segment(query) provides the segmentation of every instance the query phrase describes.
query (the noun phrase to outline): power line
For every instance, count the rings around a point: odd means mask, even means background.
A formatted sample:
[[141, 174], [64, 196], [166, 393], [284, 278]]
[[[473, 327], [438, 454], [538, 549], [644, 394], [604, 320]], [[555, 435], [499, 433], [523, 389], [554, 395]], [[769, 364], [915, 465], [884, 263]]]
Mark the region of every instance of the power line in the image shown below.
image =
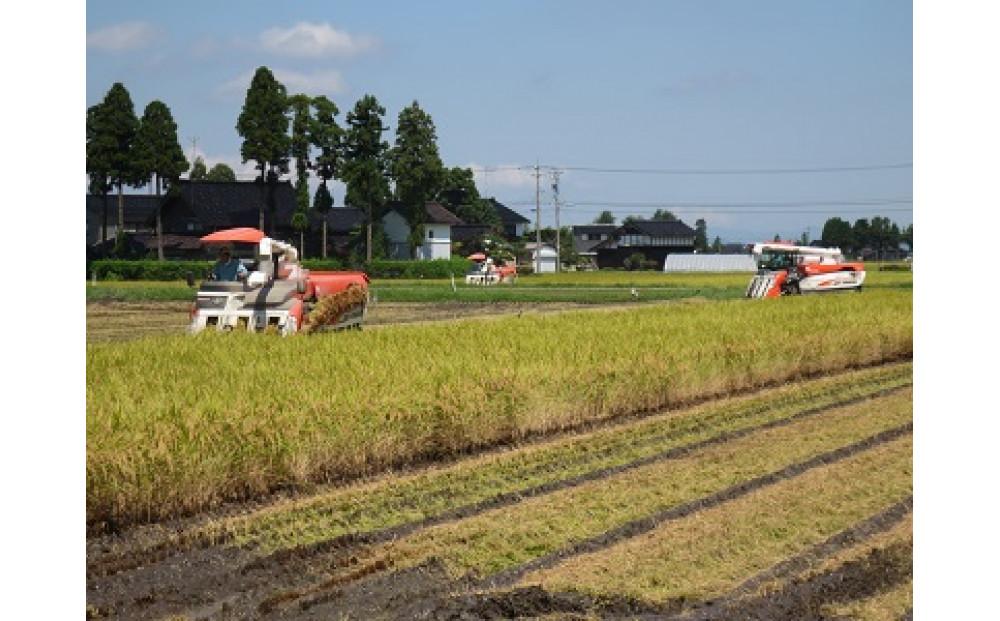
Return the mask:
[[[710, 213], [723, 215], [728, 214], [822, 214], [851, 213], [894, 212], [912, 212], [912, 208], [887, 207], [875, 210], [854, 208], [850, 209], [833, 208], [829, 209], [786, 209], [782, 210], [772, 209], [739, 210], [733, 209], [724, 210], [708, 208], [704, 209], [694, 208], [683, 208], [670, 210], [679, 213], [694, 213], [699, 214]], [[596, 208], [578, 208], [562, 206], [562, 210], [580, 213], [599, 213], [602, 209]], [[638, 209], [618, 210], [624, 213], [650, 213], [649, 208], [644, 209]]]
[[851, 172], [901, 169], [912, 168], [912, 162], [853, 166], [798, 168], [759, 168], [737, 169], [663, 169], [641, 168], [614, 168], [559, 166], [562, 170], [582, 172], [606, 173], [645, 174], [683, 175], [754, 175], [777, 174], [805, 174]]
[[[606, 200], [602, 201], [581, 201], [563, 202], [562, 204], [577, 207], [655, 208], [675, 209], [686, 208], [719, 208], [788, 207], [820, 207], [843, 206], [868, 206], [912, 204], [912, 197], [899, 197], [897, 198], [874, 198], [862, 199], [793, 201], [783, 202], [762, 202], [750, 201], [728, 202], [694, 202], [650, 201], [638, 202]], [[514, 206], [532, 204], [526, 201], [515, 201], [507, 203]]]
[[[694, 175], [759, 175], [782, 174], [815, 174], [908, 169], [913, 167], [912, 162], [900, 163], [821, 167], [757, 168], [720, 168], [716, 169], [652, 168], [626, 168], [550, 165], [539, 165], [543, 169], [593, 173], [622, 174]], [[493, 166], [470, 166], [473, 171], [490, 172], [499, 171], [534, 170], [535, 166], [515, 165], [503, 165]]]

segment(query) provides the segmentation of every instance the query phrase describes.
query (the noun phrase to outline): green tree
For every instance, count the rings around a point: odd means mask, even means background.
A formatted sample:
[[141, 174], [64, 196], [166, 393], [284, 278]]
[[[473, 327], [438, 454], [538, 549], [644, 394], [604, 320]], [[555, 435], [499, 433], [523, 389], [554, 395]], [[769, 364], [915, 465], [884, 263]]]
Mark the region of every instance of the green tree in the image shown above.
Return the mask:
[[720, 237], [716, 236], [712, 243], [711, 249], [714, 254], [722, 254], [722, 242]]
[[780, 234], [776, 233], [773, 239], [773, 242], [781, 242], [782, 240]]
[[865, 249], [871, 247], [871, 227], [868, 219], [861, 218], [856, 220], [852, 228], [853, 239], [854, 239], [856, 252], [860, 253]]
[[[267, 67], [259, 67], [255, 72], [236, 126], [238, 133], [243, 139], [241, 150], [242, 162], [255, 161], [260, 173], [257, 182], [268, 185], [267, 204], [272, 213], [274, 208], [273, 188], [281, 174], [288, 174], [290, 141], [288, 134], [287, 97], [286, 90]], [[259, 227], [264, 230], [264, 208], [262, 200], [259, 211]]]
[[113, 188], [109, 171], [111, 166], [110, 159], [114, 146], [109, 140], [110, 136], [103, 134], [100, 129], [102, 118], [101, 103], [88, 108], [86, 120], [86, 167], [88, 178], [88, 190], [90, 194], [101, 196], [103, 204], [101, 234], [101, 241], [106, 242], [108, 238], [108, 195]]
[[322, 217], [322, 257], [327, 258], [327, 215], [335, 203], [327, 185], [329, 180], [338, 177], [342, 163], [343, 131], [335, 120], [339, 110], [334, 103], [324, 96], [319, 96], [313, 99], [314, 112], [310, 134], [311, 143], [319, 150], [314, 163], [314, 168], [321, 181], [314, 197], [313, 207]]
[[801, 233], [799, 240], [799, 246], [808, 246], [810, 242], [809, 236], [808, 232], [805, 231]]
[[594, 224], [614, 224], [616, 219], [613, 213], [610, 211], [605, 210], [600, 213], [593, 221]]
[[197, 156], [191, 166], [189, 173], [189, 181], [207, 181], [208, 170], [204, 160], [201, 156]]
[[834, 217], [828, 219], [824, 224], [821, 237], [824, 243], [829, 246], [839, 247], [844, 253], [854, 252], [856, 248], [854, 233], [850, 223], [838, 217]]
[[214, 165], [207, 173], [203, 175], [203, 180], [210, 182], [234, 182], [237, 180], [234, 170], [226, 164], [221, 162]]
[[489, 224], [495, 233], [502, 230], [502, 224], [496, 210], [492, 205], [491, 201], [482, 198], [475, 183], [474, 174], [471, 168], [454, 167], [444, 170], [441, 184], [437, 194], [437, 200], [466, 223]]
[[707, 223], [705, 219], [700, 218], [696, 220], [694, 244], [695, 244], [695, 250], [702, 253], [707, 252], [708, 248], [707, 233]]
[[390, 173], [395, 185], [395, 198], [402, 203], [411, 232], [411, 249], [423, 243], [422, 226], [426, 220], [425, 203], [435, 196], [443, 180], [444, 168], [438, 151], [436, 131], [432, 118], [414, 101], [398, 115], [395, 145], [390, 153]]
[[310, 195], [308, 185], [309, 171], [312, 166], [310, 159], [311, 131], [313, 120], [311, 114], [312, 99], [304, 94], [298, 94], [289, 98], [289, 104], [292, 115], [292, 131], [290, 145], [291, 156], [295, 159], [296, 167], [296, 181], [295, 186], [296, 210], [291, 222], [293, 229], [299, 232], [300, 243], [299, 250], [301, 257], [305, 259], [304, 240], [304, 234], [308, 227], [308, 214], [310, 206]]
[[642, 217], [634, 215], [628, 215], [623, 219], [623, 224], [628, 224], [641, 221], [645, 220]]
[[911, 253], [913, 248], [913, 226], [911, 222], [901, 233], [900, 237], [900, 241], [905, 243], [909, 246]]
[[115, 82], [101, 103], [96, 108], [92, 122], [95, 135], [95, 158], [105, 166], [110, 184], [117, 188], [118, 200], [118, 233], [124, 232], [124, 185], [134, 186], [144, 182], [142, 172], [138, 166], [134, 146], [139, 124], [129, 92], [122, 84]]
[[347, 186], [345, 203], [363, 209], [366, 215], [366, 260], [371, 261], [373, 254], [373, 228], [376, 217], [381, 216], [389, 195], [388, 181], [386, 176], [388, 143], [382, 140], [382, 135], [386, 130], [382, 118], [386, 111], [374, 96], [365, 94], [356, 104], [353, 110], [347, 114], [346, 121], [348, 127], [345, 137], [343, 179]]
[[676, 221], [679, 219], [671, 211], [664, 209], [657, 209], [651, 219], [659, 221]]
[[[155, 100], [146, 105], [136, 138], [135, 148], [137, 165], [140, 173], [155, 184], [156, 194], [160, 198], [162, 189], [167, 186], [172, 186], [183, 172], [188, 168], [188, 162], [179, 143], [177, 136], [177, 125], [172, 116], [170, 109], [161, 101]], [[162, 232], [162, 203], [158, 202], [156, 214], [157, 254], [159, 261], [164, 259]]]

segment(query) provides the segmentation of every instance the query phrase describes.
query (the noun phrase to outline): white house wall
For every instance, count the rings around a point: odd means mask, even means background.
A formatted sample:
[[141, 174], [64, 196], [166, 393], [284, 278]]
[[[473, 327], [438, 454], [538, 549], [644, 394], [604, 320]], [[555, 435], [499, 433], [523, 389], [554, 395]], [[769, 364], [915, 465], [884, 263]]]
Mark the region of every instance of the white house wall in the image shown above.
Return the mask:
[[423, 226], [423, 243], [418, 249], [418, 258], [429, 260], [436, 259], [449, 259], [451, 256], [451, 244], [450, 225], [440, 224], [428, 224]]

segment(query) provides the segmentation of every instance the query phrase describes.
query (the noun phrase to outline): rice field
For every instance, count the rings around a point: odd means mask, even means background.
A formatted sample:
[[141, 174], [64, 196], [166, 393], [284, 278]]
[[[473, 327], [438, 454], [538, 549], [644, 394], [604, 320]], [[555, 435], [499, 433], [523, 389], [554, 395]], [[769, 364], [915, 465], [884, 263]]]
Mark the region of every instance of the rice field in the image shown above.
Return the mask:
[[[92, 528], [105, 528], [190, 514], [229, 501], [251, 499], [284, 489], [303, 489], [318, 483], [355, 478], [395, 467], [449, 457], [492, 445], [788, 381], [815, 374], [909, 357], [912, 352], [912, 302], [908, 291], [885, 290], [852, 295], [644, 307], [603, 312], [577, 312], [397, 327], [325, 338], [267, 338], [246, 334], [156, 337], [124, 343], [90, 344], [87, 348], [87, 516]], [[822, 317], [824, 330], [816, 330], [816, 317]]]
[[612, 420], [605, 424], [400, 471], [388, 471], [360, 481], [335, 483], [175, 520], [126, 529], [120, 534], [90, 537], [87, 548], [88, 618], [260, 619], [540, 618], [775, 619], [791, 621], [809, 618], [900, 619], [912, 609], [912, 363], [896, 362], [788, 382], [739, 395]]

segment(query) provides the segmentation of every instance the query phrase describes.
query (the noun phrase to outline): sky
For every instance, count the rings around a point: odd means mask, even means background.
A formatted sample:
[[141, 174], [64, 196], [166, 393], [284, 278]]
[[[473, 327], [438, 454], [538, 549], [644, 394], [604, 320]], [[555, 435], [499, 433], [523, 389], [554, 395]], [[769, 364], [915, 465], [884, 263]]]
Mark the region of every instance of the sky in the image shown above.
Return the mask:
[[[541, 165], [542, 226], [554, 224], [552, 169], [559, 169], [560, 224], [585, 224], [606, 208], [621, 218], [668, 208], [691, 226], [698, 217], [707, 220], [709, 236], [732, 242], [820, 235], [825, 219], [886, 216], [903, 226], [912, 223], [912, 6], [901, 0], [622, 1], [386, 2], [168, 2], [87, 1], [87, 106], [99, 102], [115, 81], [129, 89], [138, 115], [149, 101], [160, 99], [173, 111], [184, 152], [231, 165], [242, 177], [253, 165], [240, 162], [240, 138], [234, 128], [254, 69], [269, 66], [292, 93], [328, 96], [341, 108], [340, 121], [363, 94], [374, 94], [386, 109], [391, 144], [399, 110], [416, 100], [435, 120], [441, 157], [447, 166], [475, 166], [479, 189], [534, 220], [535, 182], [530, 166]], [[342, 205], [343, 187], [336, 187], [335, 204]]]

